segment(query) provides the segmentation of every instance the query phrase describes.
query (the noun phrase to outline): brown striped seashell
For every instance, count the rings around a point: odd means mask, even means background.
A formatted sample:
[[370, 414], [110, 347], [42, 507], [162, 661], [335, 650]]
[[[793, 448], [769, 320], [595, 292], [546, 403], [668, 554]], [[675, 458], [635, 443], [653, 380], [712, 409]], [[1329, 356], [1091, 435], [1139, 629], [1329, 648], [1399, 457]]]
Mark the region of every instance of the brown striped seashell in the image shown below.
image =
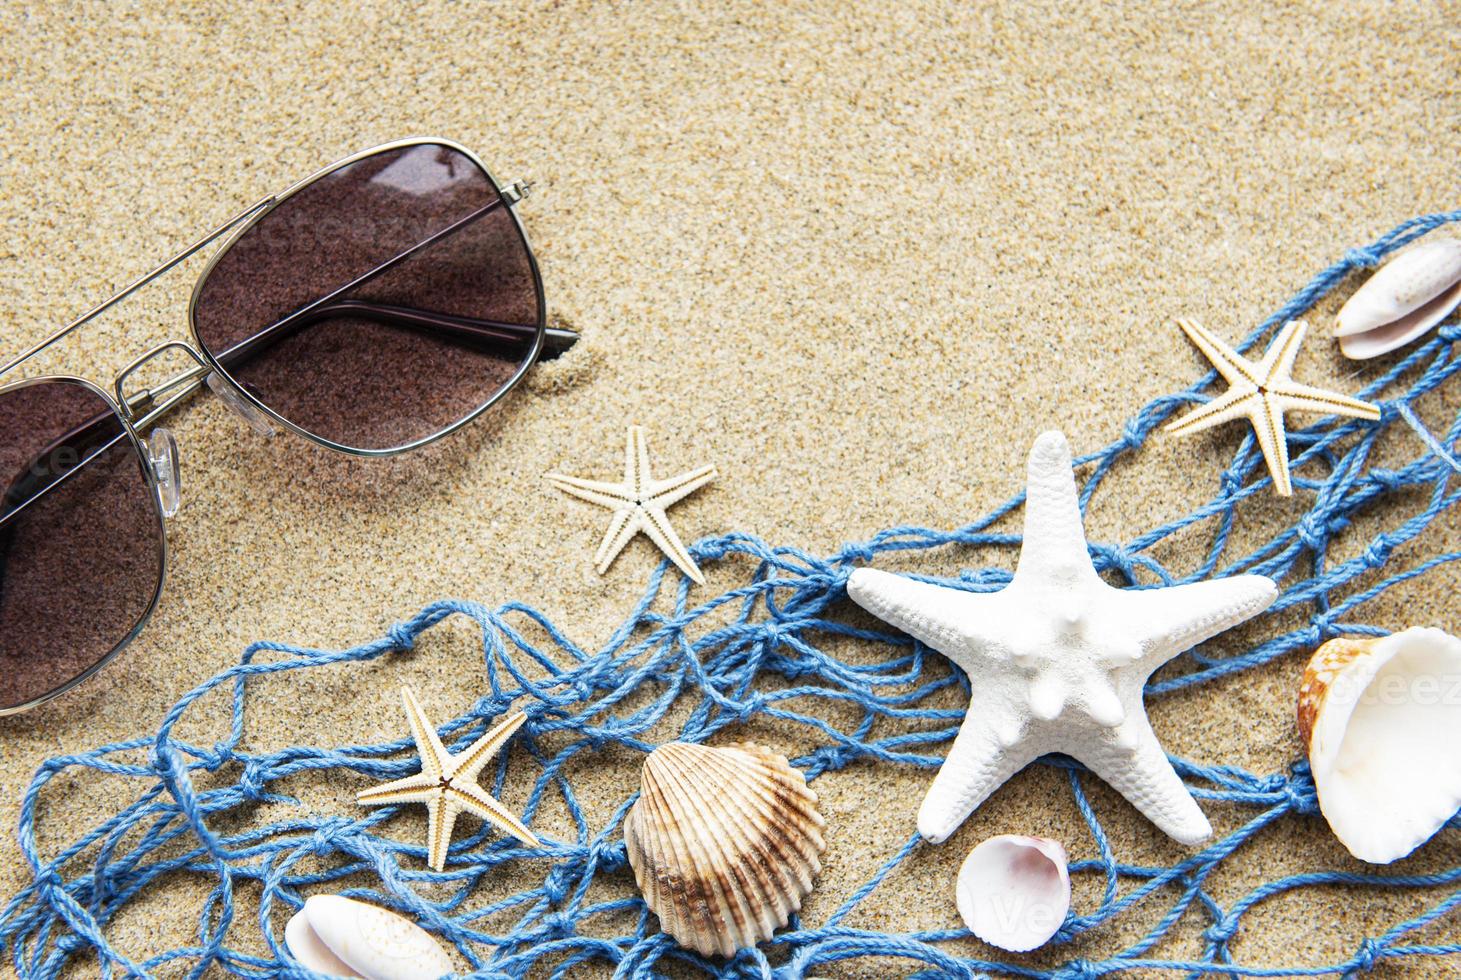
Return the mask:
[[641, 796], [625, 819], [625, 844], [641, 892], [663, 929], [681, 945], [707, 956], [726, 956], [770, 938], [800, 906], [819, 872], [825, 822], [815, 808], [817, 797], [785, 757], [759, 746], [743, 744], [722, 748], [677, 742], [662, 745], [648, 756], [643, 767]]
[[1405, 856], [1437, 833], [1461, 808], [1461, 640], [1437, 628], [1414, 628], [1382, 638], [1336, 638], [1320, 646], [1305, 669], [1298, 701], [1298, 730], [1307, 752], [1321, 810], [1333, 833], [1357, 859], [1384, 865]]

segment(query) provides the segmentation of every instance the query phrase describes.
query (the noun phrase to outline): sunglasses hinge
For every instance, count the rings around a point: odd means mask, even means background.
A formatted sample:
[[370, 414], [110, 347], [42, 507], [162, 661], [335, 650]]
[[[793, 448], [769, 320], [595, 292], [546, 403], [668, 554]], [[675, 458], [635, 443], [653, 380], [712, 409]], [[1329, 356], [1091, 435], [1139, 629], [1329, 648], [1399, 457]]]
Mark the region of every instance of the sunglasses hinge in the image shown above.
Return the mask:
[[500, 193], [504, 201], [510, 206], [515, 206], [528, 196], [533, 184], [532, 180], [518, 179], [509, 182], [500, 188]]

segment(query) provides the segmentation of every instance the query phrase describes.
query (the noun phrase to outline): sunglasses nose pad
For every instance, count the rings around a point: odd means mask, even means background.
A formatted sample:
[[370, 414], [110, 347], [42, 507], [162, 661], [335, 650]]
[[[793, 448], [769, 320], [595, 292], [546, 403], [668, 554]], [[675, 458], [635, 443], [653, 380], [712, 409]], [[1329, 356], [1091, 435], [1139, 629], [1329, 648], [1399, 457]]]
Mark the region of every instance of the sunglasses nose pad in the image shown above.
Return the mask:
[[213, 393], [258, 434], [268, 439], [275, 435], [275, 429], [264, 414], [255, 406], [239, 394], [237, 390], [217, 372], [212, 372], [207, 376], [206, 383]]
[[171, 518], [178, 512], [181, 502], [181, 486], [179, 456], [176, 440], [170, 430], [160, 427], [155, 429], [144, 441], [148, 463], [155, 481], [160, 504], [165, 517]]

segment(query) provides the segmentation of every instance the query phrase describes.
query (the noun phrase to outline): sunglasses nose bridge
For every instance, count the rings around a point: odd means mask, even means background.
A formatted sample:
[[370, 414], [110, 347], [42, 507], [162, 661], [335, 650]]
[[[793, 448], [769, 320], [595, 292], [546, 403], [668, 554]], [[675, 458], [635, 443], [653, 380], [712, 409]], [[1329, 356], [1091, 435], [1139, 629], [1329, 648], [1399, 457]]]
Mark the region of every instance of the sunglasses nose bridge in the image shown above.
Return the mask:
[[179, 452], [176, 439], [169, 429], [159, 426], [142, 440], [147, 464], [155, 487], [164, 517], [173, 518], [181, 507], [181, 482]]
[[266, 438], [272, 438], [277, 432], [266, 415], [240, 393], [238, 389], [218, 372], [214, 371], [208, 374], [206, 380], [207, 386], [228, 408], [258, 434]]

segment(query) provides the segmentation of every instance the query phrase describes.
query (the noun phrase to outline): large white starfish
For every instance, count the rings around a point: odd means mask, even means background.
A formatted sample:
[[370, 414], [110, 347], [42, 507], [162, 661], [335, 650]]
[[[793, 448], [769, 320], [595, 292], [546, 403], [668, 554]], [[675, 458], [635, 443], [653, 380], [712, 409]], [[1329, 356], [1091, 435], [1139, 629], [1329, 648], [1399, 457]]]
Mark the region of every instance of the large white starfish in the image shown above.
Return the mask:
[[609, 483], [550, 473], [546, 478], [553, 486], [571, 495], [607, 508], [614, 512], [595, 558], [596, 569], [601, 576], [632, 538], [642, 530], [693, 582], [704, 584], [704, 577], [671, 525], [666, 514], [668, 508], [715, 478], [717, 474], [714, 465], [706, 465], [663, 480], [654, 480], [650, 474], [644, 429], [637, 425], [628, 427], [625, 460], [625, 477], [623, 483]]
[[1165, 588], [1120, 590], [1105, 583], [1094, 569], [1085, 541], [1068, 444], [1060, 432], [1046, 432], [1036, 440], [1029, 456], [1023, 544], [1013, 581], [999, 592], [982, 594], [919, 582], [868, 568], [854, 570], [847, 585], [849, 596], [867, 610], [941, 652], [967, 673], [971, 689], [970, 709], [917, 817], [919, 830], [930, 842], [941, 843], [1003, 782], [1037, 757], [1054, 751], [1071, 755], [1099, 775], [1165, 832], [1183, 843], [1194, 844], [1211, 834], [1210, 825], [1172, 767], [1148, 723], [1142, 699], [1145, 682], [1158, 667], [1195, 644], [1262, 611], [1277, 597], [1275, 583], [1262, 576], [1248, 575]]
[[407, 803], [424, 803], [428, 811], [428, 865], [438, 871], [443, 869], [456, 818], [465, 809], [530, 846], [540, 846], [540, 841], [522, 822], [477, 784], [477, 777], [482, 769], [526, 719], [524, 712], [516, 711], [456, 755], [449, 753], [409, 687], [402, 687], [403, 702], [422, 765], [420, 773], [380, 785], [357, 794], [357, 803], [367, 806]]
[[1261, 362], [1255, 363], [1243, 357], [1195, 320], [1185, 319], [1176, 322], [1230, 386], [1226, 392], [1169, 424], [1165, 431], [1178, 435], [1200, 431], [1245, 416], [1253, 427], [1278, 495], [1292, 495], [1284, 412], [1298, 410], [1375, 420], [1382, 416], [1377, 406], [1334, 392], [1298, 383], [1291, 378], [1292, 368], [1307, 328], [1303, 321], [1288, 321], [1267, 349]]

